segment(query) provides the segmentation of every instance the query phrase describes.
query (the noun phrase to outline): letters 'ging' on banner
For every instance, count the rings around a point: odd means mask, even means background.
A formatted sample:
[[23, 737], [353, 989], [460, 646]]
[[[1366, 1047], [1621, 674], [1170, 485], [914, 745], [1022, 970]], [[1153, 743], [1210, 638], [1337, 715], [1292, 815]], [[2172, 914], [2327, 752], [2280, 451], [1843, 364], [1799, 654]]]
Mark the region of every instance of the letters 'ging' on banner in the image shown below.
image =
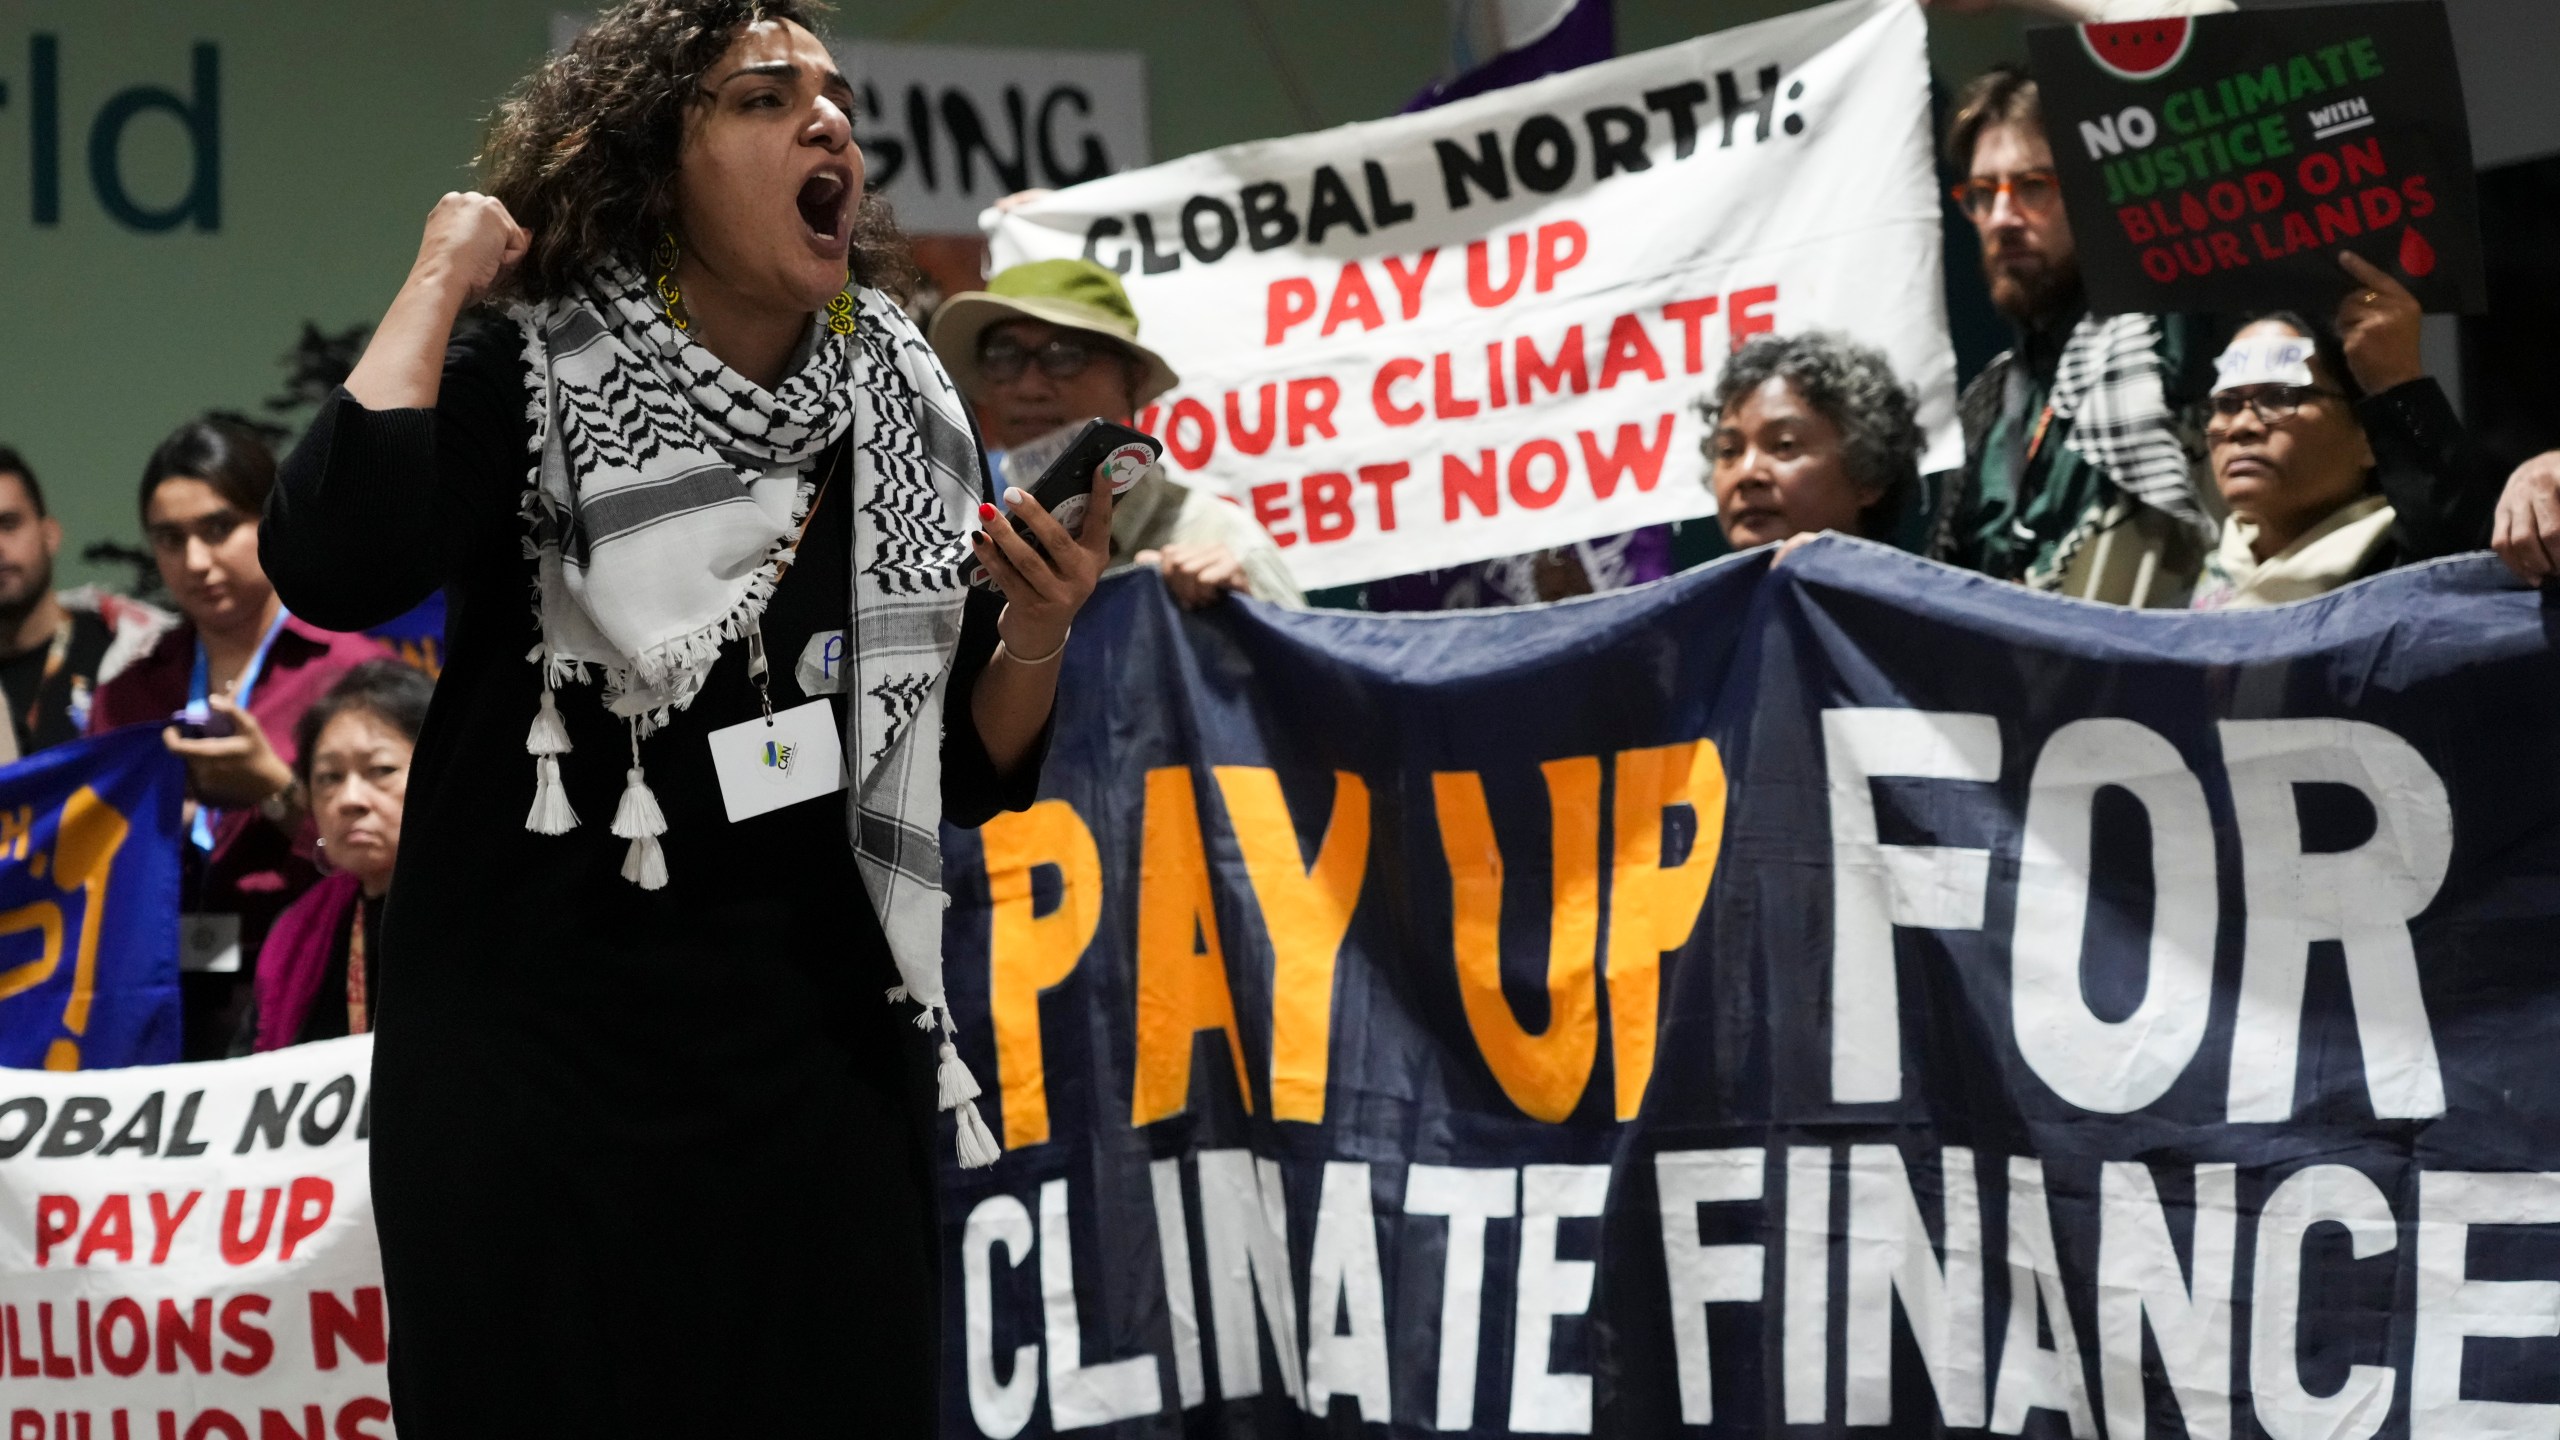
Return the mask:
[[1165, 354], [1185, 383], [1140, 416], [1181, 478], [1245, 504], [1278, 542], [1303, 585], [1325, 587], [1533, 550], [1713, 511], [1694, 403], [1711, 389], [1725, 354], [1753, 333], [1834, 328], [1880, 348], [1920, 398], [1931, 470], [1958, 464], [1953, 357], [1946, 337], [1922, 15], [1906, 0], [1842, 1], [1405, 116], [1223, 149], [1077, 186], [989, 219], [994, 265], [1083, 254], [1123, 274], [1150, 346]]

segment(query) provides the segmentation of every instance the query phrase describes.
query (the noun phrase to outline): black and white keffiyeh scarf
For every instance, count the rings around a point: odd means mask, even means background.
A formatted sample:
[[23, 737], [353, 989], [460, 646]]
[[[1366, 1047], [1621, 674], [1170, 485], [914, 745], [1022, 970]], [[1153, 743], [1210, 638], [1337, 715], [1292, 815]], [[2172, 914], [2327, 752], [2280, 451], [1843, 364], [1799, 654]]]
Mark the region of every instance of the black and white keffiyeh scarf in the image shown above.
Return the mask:
[[600, 678], [604, 703], [631, 725], [631, 757], [612, 832], [631, 841], [622, 874], [645, 889], [667, 884], [663, 815], [646, 782], [641, 746], [648, 732], [696, 697], [723, 644], [747, 634], [761, 617], [815, 490], [814, 460], [848, 433], [855, 546], [848, 620], [856, 682], [847, 692], [848, 830], [859, 868], [903, 981], [889, 999], [920, 1005], [919, 1027], [942, 1027], [940, 1106], [957, 1112], [962, 1165], [991, 1164], [998, 1150], [973, 1102], [980, 1090], [957, 1055], [941, 976], [940, 759], [943, 707], [963, 614], [965, 537], [983, 473], [960, 399], [921, 336], [895, 302], [873, 289], [859, 291], [854, 335], [818, 328], [789, 377], [770, 393], [739, 376], [663, 316], [643, 276], [620, 266], [597, 274], [577, 292], [517, 311], [530, 370], [531, 466], [524, 506], [541, 639], [529, 656], [545, 682], [527, 742], [538, 776], [527, 829], [558, 835], [578, 826], [559, 776], [570, 742], [554, 693], [568, 683]]

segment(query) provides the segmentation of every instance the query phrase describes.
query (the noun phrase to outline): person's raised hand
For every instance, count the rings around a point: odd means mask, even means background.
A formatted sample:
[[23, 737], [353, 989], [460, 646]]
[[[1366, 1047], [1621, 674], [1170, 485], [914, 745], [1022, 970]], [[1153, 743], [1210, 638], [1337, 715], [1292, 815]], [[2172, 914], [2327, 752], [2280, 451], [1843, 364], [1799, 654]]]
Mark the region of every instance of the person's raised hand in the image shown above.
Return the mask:
[[164, 731], [164, 744], [187, 763], [191, 792], [204, 803], [224, 809], [248, 808], [288, 791], [293, 782], [293, 773], [273, 748], [257, 719], [225, 694], [210, 697], [209, 706], [232, 723], [233, 734], [189, 739], [172, 726]]
[[484, 299], [529, 250], [530, 235], [495, 197], [475, 192], [448, 192], [430, 212], [412, 275], [413, 280], [429, 280], [445, 288], [459, 307], [467, 307]]
[[1251, 585], [1241, 560], [1229, 547], [1219, 543], [1173, 542], [1159, 549], [1140, 552], [1134, 562], [1160, 570], [1176, 602], [1189, 611], [1201, 609], [1230, 591], [1251, 595]]
[[2339, 262], [2360, 287], [2340, 300], [2335, 323], [2349, 367], [2357, 384], [2371, 396], [2424, 376], [2421, 348], [2422, 307], [2409, 290], [2385, 271], [2352, 252], [2341, 251]]
[[1006, 652], [1017, 660], [1041, 664], [1054, 657], [1065, 643], [1073, 619], [1092, 592], [1109, 559], [1113, 497], [1109, 483], [1095, 483], [1078, 533], [1071, 535], [1032, 495], [1016, 486], [1004, 496], [1011, 511], [1041, 542], [1037, 550], [991, 505], [980, 505], [981, 529], [971, 535], [972, 550], [1007, 600], [997, 626]]
[[2560, 449], [2535, 456], [2519, 467], [2508, 480], [2496, 508], [2492, 548], [2519, 578], [2536, 587], [2560, 569]]

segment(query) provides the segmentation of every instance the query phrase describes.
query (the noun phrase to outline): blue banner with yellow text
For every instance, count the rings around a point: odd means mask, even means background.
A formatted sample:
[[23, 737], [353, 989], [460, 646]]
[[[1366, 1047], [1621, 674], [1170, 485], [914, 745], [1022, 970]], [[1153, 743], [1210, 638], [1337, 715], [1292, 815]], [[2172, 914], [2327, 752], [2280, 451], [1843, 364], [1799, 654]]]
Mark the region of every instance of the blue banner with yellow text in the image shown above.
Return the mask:
[[180, 815], [185, 783], [184, 765], [166, 749], [158, 726], [145, 725], [50, 749], [0, 771], [0, 1066], [70, 1070], [175, 1062], [180, 1052], [178, 957]]
[[2276, 611], [2141, 613], [2042, 597], [1853, 541], [1823, 540], [1773, 568], [1761, 551], [1638, 590], [1532, 610], [1379, 617], [1226, 604], [1185, 616], [1144, 573], [1108, 583], [1079, 623], [1038, 805], [946, 839], [948, 989], [1001, 1161], [943, 1176], [945, 1411], [950, 1435], [1925, 1435], [2352, 1438], [2560, 1432], [2560, 743], [2560, 682], [2543, 602], [2480, 557], [2415, 568]]

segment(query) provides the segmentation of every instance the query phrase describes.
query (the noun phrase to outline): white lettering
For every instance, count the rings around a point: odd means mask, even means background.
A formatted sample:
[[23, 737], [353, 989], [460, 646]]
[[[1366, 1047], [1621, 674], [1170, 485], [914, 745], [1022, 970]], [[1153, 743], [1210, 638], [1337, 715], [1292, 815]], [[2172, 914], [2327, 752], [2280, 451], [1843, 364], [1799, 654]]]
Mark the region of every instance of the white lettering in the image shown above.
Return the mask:
[[1520, 1246], [1515, 1297], [1515, 1321], [1509, 1426], [1514, 1432], [1588, 1434], [1592, 1426], [1592, 1380], [1588, 1374], [1549, 1370], [1554, 1317], [1587, 1313], [1597, 1272], [1595, 1262], [1559, 1259], [1556, 1248], [1562, 1219], [1596, 1217], [1603, 1213], [1611, 1167], [1604, 1165], [1529, 1165], [1522, 1169]]
[[1997, 721], [1987, 715], [1880, 708], [1842, 708], [1823, 711], [1833, 856], [1832, 1099], [1843, 1104], [1897, 1100], [1902, 1090], [1900, 1009], [1894, 952], [1896, 926], [1932, 929], [1980, 929], [1987, 895], [1990, 851], [1974, 848], [1886, 845], [1880, 841], [1871, 781], [1883, 777], [1989, 782], [1998, 778], [2002, 746]]
[[1187, 1220], [1179, 1159], [1167, 1158], [1151, 1162], [1150, 1169], [1162, 1269], [1165, 1279], [1168, 1318], [1172, 1335], [1181, 1403], [1187, 1409], [1205, 1401], [1205, 1382]]
[[1763, 1298], [1765, 1247], [1755, 1244], [1706, 1245], [1700, 1241], [1698, 1205], [1759, 1200], [1763, 1194], [1767, 1156], [1763, 1147], [1738, 1148], [1657, 1153], [1654, 1160], [1683, 1424], [1706, 1425], [1713, 1421], [1713, 1375], [1705, 1307], [1713, 1303], [1756, 1302]]
[[2363, 1260], [2397, 1247], [2397, 1222], [2383, 1193], [2362, 1171], [2344, 1165], [2325, 1164], [2306, 1167], [2284, 1180], [2261, 1206], [2256, 1239], [2250, 1349], [2252, 1402], [2259, 1422], [2273, 1440], [2363, 1440], [2382, 1428], [2391, 1405], [2398, 1375], [2388, 1366], [2353, 1365], [2337, 1392], [2314, 1397], [2301, 1382], [2298, 1366], [2303, 1241], [2311, 1229], [2328, 1222], [2348, 1230], [2354, 1256]]
[[[2008, 1160], [2007, 1242], [2010, 1312], [1989, 1428], [2001, 1434], [2022, 1434], [2030, 1410], [2047, 1409], [2065, 1413], [2073, 1440], [2093, 1440], [2097, 1433], [2072, 1316], [2063, 1287], [2052, 1229], [2045, 1175], [2040, 1159], [2013, 1156]], [[2054, 1340], [2050, 1348], [2040, 1345], [2039, 1311]]]
[[[1356, 1401], [1363, 1422], [1384, 1423], [1391, 1419], [1390, 1376], [1383, 1294], [1369, 1164], [1335, 1161], [1326, 1163], [1310, 1263], [1306, 1373], [1309, 1412], [1321, 1418], [1327, 1414], [1333, 1396], [1344, 1395]], [[1347, 1311], [1348, 1333], [1338, 1333]]]
[[981, 1433], [995, 1440], [1008, 1440], [1027, 1426], [1037, 1401], [1039, 1347], [1028, 1343], [1018, 1346], [1011, 1357], [1009, 1380], [997, 1380], [993, 1352], [992, 1248], [1002, 1245], [1008, 1266], [1018, 1266], [1032, 1251], [1035, 1237], [1029, 1212], [1019, 1199], [999, 1193], [977, 1203], [965, 1223], [961, 1249], [964, 1284], [964, 1321], [968, 1396], [972, 1418]]
[[[2042, 747], [2031, 780], [2021, 852], [2013, 952], [2013, 1031], [2024, 1059], [2059, 1097], [2083, 1109], [2115, 1115], [2140, 1110], [2166, 1093], [2184, 1071], [2204, 1039], [2210, 1016], [2219, 897], [2211, 819], [2202, 787], [2172, 744], [2149, 727], [2124, 719], [2088, 719], [2065, 725]], [[2090, 1009], [2083, 988], [2083, 941], [2090, 904], [2093, 806], [2100, 789], [2119, 787], [2142, 805], [2148, 819], [2154, 893], [2146, 984], [2141, 1004], [2120, 1022], [2103, 1020]]]
[[1154, 1355], [1141, 1355], [1089, 1366], [1082, 1364], [1082, 1340], [1073, 1269], [1066, 1180], [1056, 1178], [1041, 1185], [1039, 1250], [1051, 1426], [1058, 1430], [1085, 1428], [1157, 1413], [1162, 1409], [1160, 1370]]
[[1202, 1150], [1196, 1158], [1221, 1397], [1232, 1400], [1261, 1394], [1263, 1371], [1254, 1305], [1258, 1293], [1263, 1323], [1269, 1327], [1286, 1394], [1304, 1406], [1295, 1300], [1286, 1246], [1285, 1200], [1276, 1164], [1239, 1149]]
[[1448, 1223], [1437, 1375], [1436, 1429], [1460, 1432], [1474, 1427], [1487, 1220], [1513, 1217], [1517, 1212], [1518, 1173], [1510, 1169], [1470, 1169], [1417, 1164], [1409, 1167], [1405, 1213], [1446, 1216]]
[[1850, 1426], [1892, 1424], [1892, 1307], [1899, 1300], [1937, 1397], [1943, 1422], [1952, 1428], [1984, 1425], [1983, 1286], [1979, 1205], [1972, 1150], [1947, 1146], [1941, 1156], [1943, 1262], [1934, 1253], [1900, 1151], [1892, 1145], [1859, 1145], [1851, 1148], [1849, 1171], [1846, 1414]]
[[2501, 1440], [2560, 1437], [2560, 1405], [2462, 1398], [2464, 1345], [2467, 1337], [2538, 1338], [2560, 1335], [2560, 1284], [2552, 1281], [2483, 1281], [2467, 1277], [2468, 1230], [2475, 1225], [2560, 1225], [2560, 1173], [2422, 1172], [2419, 1177], [2415, 1339], [2411, 1373], [2410, 1420], [2412, 1440], [2453, 1440], [2457, 1437], [2496, 1437]]
[[2149, 1324], [2189, 1436], [2196, 1440], [2230, 1440], [2229, 1394], [2232, 1278], [2237, 1219], [2235, 1167], [2227, 1163], [2195, 1166], [2192, 1239], [2192, 1280], [2184, 1278], [2156, 1185], [2145, 1165], [2110, 1161], [2102, 1170], [2098, 1297], [2102, 1384], [2108, 1440], [2144, 1440], [2148, 1411], [2143, 1369], [2143, 1327]]

